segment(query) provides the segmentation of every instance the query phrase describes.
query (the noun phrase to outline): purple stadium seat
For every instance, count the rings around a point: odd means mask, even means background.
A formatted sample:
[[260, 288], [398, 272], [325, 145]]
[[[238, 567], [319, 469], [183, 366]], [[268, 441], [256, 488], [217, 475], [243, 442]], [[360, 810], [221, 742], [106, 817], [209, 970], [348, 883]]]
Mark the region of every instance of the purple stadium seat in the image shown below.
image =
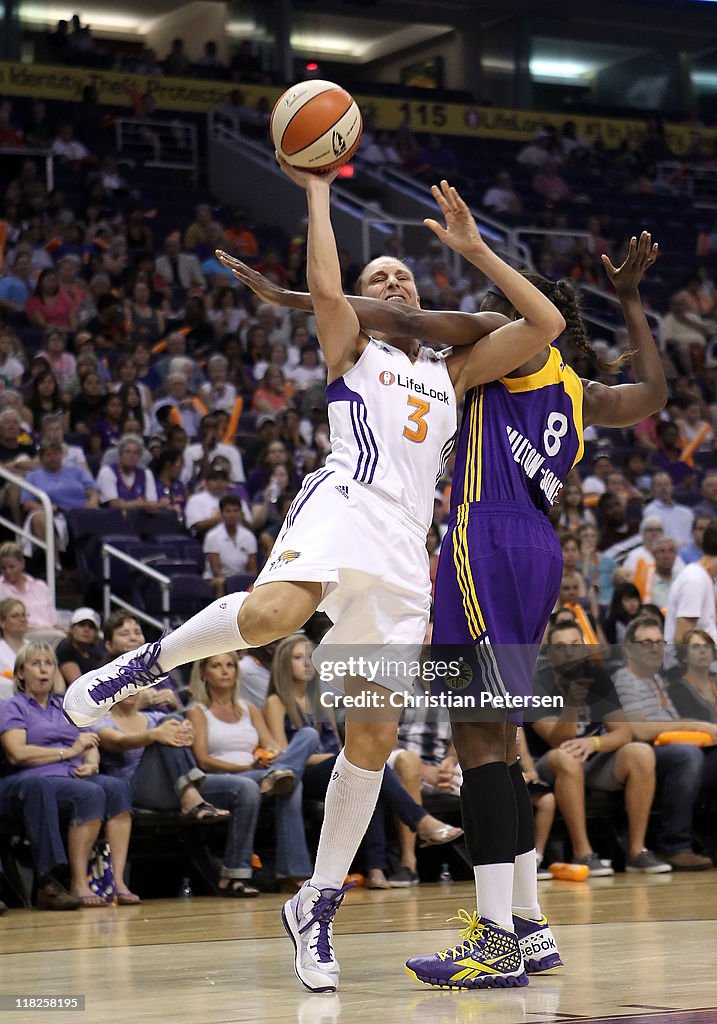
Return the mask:
[[196, 566], [197, 570], [201, 572], [204, 568], [204, 555], [200, 542], [188, 534], [174, 534], [158, 535], [153, 538], [154, 543], [167, 549], [167, 557], [173, 560], [177, 559], [189, 562]]
[[255, 574], [243, 573], [236, 573], [226, 578], [225, 583], [225, 594], [246, 591], [256, 578]]
[[[183, 572], [171, 576], [170, 595], [170, 614], [173, 619], [185, 620], [213, 601], [215, 596], [211, 584], [198, 574]], [[161, 615], [161, 591], [159, 585], [153, 581], [149, 581], [136, 596], [146, 612], [156, 616]], [[163, 571], [162, 566], [158, 566], [159, 571]]]

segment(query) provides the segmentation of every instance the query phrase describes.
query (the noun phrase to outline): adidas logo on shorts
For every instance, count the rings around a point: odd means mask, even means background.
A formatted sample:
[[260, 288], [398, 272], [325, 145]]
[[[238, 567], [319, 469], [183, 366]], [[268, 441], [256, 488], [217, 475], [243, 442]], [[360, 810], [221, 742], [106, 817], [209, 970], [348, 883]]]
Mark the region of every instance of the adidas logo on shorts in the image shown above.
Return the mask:
[[349, 495], [348, 486], [344, 485], [335, 485], [335, 489], [345, 498], [348, 499]]

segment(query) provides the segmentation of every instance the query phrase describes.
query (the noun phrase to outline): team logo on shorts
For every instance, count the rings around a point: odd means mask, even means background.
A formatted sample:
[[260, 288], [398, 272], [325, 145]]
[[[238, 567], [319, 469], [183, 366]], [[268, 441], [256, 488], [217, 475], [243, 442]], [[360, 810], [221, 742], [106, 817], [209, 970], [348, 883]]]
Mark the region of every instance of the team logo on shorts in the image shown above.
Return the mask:
[[300, 556], [300, 552], [293, 550], [287, 549], [276, 556], [272, 557], [267, 567], [267, 571], [272, 571], [282, 566], [288, 565], [294, 561]]
[[446, 686], [453, 690], [464, 690], [470, 685], [473, 679], [473, 673], [470, 665], [462, 660], [460, 666], [458, 673], [452, 676], [446, 676], [443, 680]]
[[395, 375], [390, 371], [386, 370], [379, 373], [379, 381], [382, 385], [387, 386], [392, 385], [395, 381]]
[[296, 560], [300, 556], [300, 552], [293, 550], [285, 550], [279, 555], [277, 560], [277, 564], [287, 564], [292, 562]]

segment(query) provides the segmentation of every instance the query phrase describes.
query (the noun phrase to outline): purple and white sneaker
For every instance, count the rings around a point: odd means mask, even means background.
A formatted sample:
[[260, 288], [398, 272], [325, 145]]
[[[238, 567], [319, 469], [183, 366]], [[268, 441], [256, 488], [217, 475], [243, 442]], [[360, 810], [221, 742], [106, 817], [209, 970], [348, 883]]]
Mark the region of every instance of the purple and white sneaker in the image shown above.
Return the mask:
[[335, 956], [332, 941], [333, 919], [341, 904], [347, 890], [352, 887], [353, 883], [348, 884], [339, 889], [319, 889], [307, 882], [301, 888], [282, 908], [282, 923], [295, 948], [294, 966], [297, 977], [308, 990], [314, 992], [334, 992], [338, 987], [340, 968]]
[[554, 971], [563, 966], [555, 938], [544, 915], [537, 922], [514, 914], [513, 921], [526, 969], [528, 974], [542, 974]]
[[458, 920], [465, 926], [459, 931], [462, 941], [453, 947], [439, 951], [429, 956], [411, 958], [405, 963], [404, 970], [417, 981], [435, 988], [448, 989], [474, 989], [522, 987], [529, 984], [518, 939], [515, 933], [501, 928], [492, 921], [461, 909], [453, 920]]
[[87, 726], [102, 718], [115, 704], [142, 689], [156, 685], [166, 678], [167, 673], [160, 668], [158, 663], [161, 652], [161, 639], [155, 642], [146, 644], [135, 650], [121, 655], [106, 665], [82, 675], [70, 685], [64, 697], [63, 708], [66, 716], [78, 727]]

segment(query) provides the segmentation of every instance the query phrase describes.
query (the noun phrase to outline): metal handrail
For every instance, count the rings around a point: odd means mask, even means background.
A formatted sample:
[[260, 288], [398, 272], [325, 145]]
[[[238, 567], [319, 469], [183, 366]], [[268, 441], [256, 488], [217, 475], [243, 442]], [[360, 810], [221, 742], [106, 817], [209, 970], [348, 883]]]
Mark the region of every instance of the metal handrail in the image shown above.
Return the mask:
[[[102, 542], [101, 550], [103, 573], [103, 615], [106, 621], [113, 605], [123, 609], [161, 631], [169, 627], [169, 607], [171, 578], [161, 573], [112, 545]], [[113, 557], [158, 583], [161, 591], [161, 602], [162, 620], [158, 619], [112, 593], [111, 588], [111, 561]]]
[[45, 164], [45, 183], [48, 192], [54, 190], [54, 155], [50, 149], [33, 148], [23, 147], [0, 147], [0, 156], [9, 155], [24, 158], [39, 158], [44, 160]]
[[[425, 182], [396, 167], [375, 165], [359, 158], [356, 162], [364, 173], [377, 176], [384, 181], [394, 180], [396, 184], [410, 191], [416, 199], [423, 201], [434, 211], [435, 204]], [[503, 222], [481, 210], [476, 217], [483, 232], [492, 242], [510, 241], [511, 229]]]
[[[595, 295], [619, 309], [622, 315], [622, 306], [618, 298], [610, 292], [604, 291], [593, 285], [579, 282], [578, 286], [581, 292]], [[644, 310], [645, 316], [649, 323], [653, 323], [653, 328], [657, 334], [658, 341], [662, 342], [662, 331], [663, 319], [661, 315], [651, 310]], [[589, 318], [596, 322], [598, 322], [594, 316], [590, 315]]]
[[567, 237], [574, 241], [576, 239], [582, 238], [587, 240], [593, 237], [589, 232], [585, 231], [550, 229], [527, 225], [520, 225], [512, 229], [516, 237], [522, 234], [529, 235], [533, 235], [563, 237]]
[[[274, 174], [281, 175], [281, 171], [277, 165], [274, 153], [268, 146], [246, 137], [237, 132], [221, 120], [221, 114], [216, 110], [211, 110], [208, 117], [208, 131], [209, 137], [232, 143], [241, 148], [242, 153], [249, 153]], [[378, 212], [375, 204], [367, 201], [351, 193], [340, 185], [340, 178], [332, 187], [332, 201], [336, 198], [364, 213], [371, 217], [376, 218]], [[382, 214], [383, 219], [389, 221], [393, 219], [390, 214]]]
[[[477, 210], [471, 207], [471, 211], [485, 237], [500, 251], [509, 257], [511, 262], [524, 264], [533, 270], [529, 246], [519, 240], [517, 231], [505, 223], [482, 210]], [[415, 200], [425, 203], [428, 211], [434, 214], [435, 204], [425, 183], [394, 167], [381, 167], [357, 158], [356, 162], [363, 174], [410, 193]], [[385, 214], [384, 218], [387, 223], [402, 223], [390, 214]], [[406, 223], [422, 225], [422, 219]]]
[[686, 162], [674, 160], [675, 161], [662, 161], [657, 164], [657, 182], [674, 193], [688, 196], [696, 208], [715, 208], [717, 204], [717, 168], [712, 165]]
[[[364, 262], [368, 262], [372, 249], [370, 239], [370, 232], [372, 227], [377, 228], [385, 227], [386, 233], [390, 233], [398, 238], [400, 251], [405, 252], [404, 234], [403, 227], [424, 227], [423, 221], [415, 218], [401, 218], [369, 206], [361, 212], [361, 227], [362, 247]], [[446, 262], [450, 264], [455, 277], [459, 277], [461, 272], [462, 257], [456, 252], [446, 248], [445, 255]]]
[[[367, 263], [371, 255], [370, 228], [384, 226], [402, 240], [404, 227], [423, 227], [423, 219], [401, 218], [383, 210], [373, 201], [363, 199], [340, 185], [339, 180], [332, 187], [332, 202], [352, 211], [361, 224], [361, 240], [363, 260]], [[243, 155], [248, 153], [270, 172], [280, 174], [273, 153], [268, 146], [246, 137], [229, 125], [217, 109], [209, 112], [207, 122], [208, 136], [241, 147]], [[486, 235], [513, 259], [530, 265], [530, 249], [520, 241], [510, 227], [490, 216], [472, 211]], [[415, 197], [426, 203], [428, 212], [434, 212], [434, 203], [424, 183], [418, 181], [392, 168], [380, 169], [363, 161], [356, 160], [362, 171], [390, 183], [389, 178], [396, 178], [394, 184], [398, 187], [410, 188]], [[460, 272], [461, 258], [456, 253], [446, 254], [451, 261], [456, 275]]]
[[55, 560], [56, 554], [54, 524], [54, 515], [51, 501], [46, 492], [32, 484], [28, 483], [21, 477], [0, 466], [0, 477], [37, 497], [42, 505], [46, 521], [46, 535], [44, 541], [5, 516], [0, 515], [0, 524], [14, 532], [17, 536], [21, 537], [45, 551], [46, 563], [46, 580], [53, 607], [55, 606], [56, 589], [55, 584]]
[[[132, 146], [136, 144], [151, 145], [153, 152], [153, 159], [145, 162], [146, 166], [180, 170], [190, 170], [195, 180], [198, 173], [198, 141], [196, 124], [178, 121], [174, 122], [150, 119], [116, 118], [115, 123], [115, 133], [117, 150], [120, 156], [131, 157], [133, 153]], [[188, 154], [188, 159], [174, 159], [163, 153], [163, 143], [173, 140], [179, 153]], [[177, 142], [176, 135], [178, 131], [185, 133], [187, 141]]]

